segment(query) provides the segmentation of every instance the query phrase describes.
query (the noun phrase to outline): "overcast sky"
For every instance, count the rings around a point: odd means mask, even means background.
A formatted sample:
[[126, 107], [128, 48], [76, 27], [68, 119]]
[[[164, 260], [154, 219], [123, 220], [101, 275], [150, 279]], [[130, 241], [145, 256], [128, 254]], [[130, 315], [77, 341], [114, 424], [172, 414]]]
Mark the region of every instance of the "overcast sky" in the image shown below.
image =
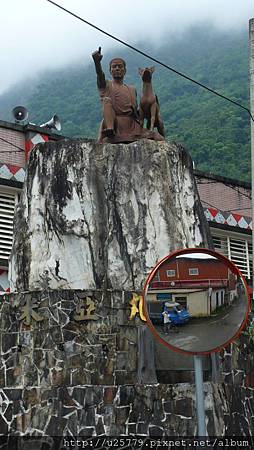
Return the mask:
[[[90, 54], [101, 45], [104, 52], [111, 47], [117, 45], [110, 39], [52, 5], [46, 0], [1, 0], [0, 32], [1, 52], [0, 94], [13, 84], [28, 76], [32, 77], [42, 70], [49, 68], [58, 67], [82, 57], [85, 64], [90, 61]], [[148, 0], [130, 0], [122, 2], [118, 0], [56, 0], [56, 2], [80, 16], [122, 39], [132, 44], [141, 39], [146, 39], [156, 40], [163, 39], [164, 32], [169, 31], [175, 34], [182, 32], [190, 25], [204, 23], [213, 23], [224, 29], [244, 28], [248, 29], [248, 20], [254, 16], [254, 0], [157, 0], [153, 2]]]

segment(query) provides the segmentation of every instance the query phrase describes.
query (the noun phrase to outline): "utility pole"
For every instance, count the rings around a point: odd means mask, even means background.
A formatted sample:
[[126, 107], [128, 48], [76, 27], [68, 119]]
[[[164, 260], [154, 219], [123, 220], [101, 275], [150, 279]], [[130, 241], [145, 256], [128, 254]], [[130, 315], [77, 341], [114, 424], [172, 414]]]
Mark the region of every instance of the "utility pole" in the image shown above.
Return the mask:
[[204, 395], [203, 386], [203, 377], [202, 360], [202, 356], [198, 355], [194, 355], [195, 382], [196, 398], [196, 409], [197, 417], [198, 433], [198, 437], [203, 437], [207, 436], [205, 417]]
[[249, 20], [249, 34], [250, 56], [250, 111], [252, 116], [251, 121], [251, 156], [252, 190], [252, 269], [253, 267], [252, 274], [252, 287], [253, 291], [252, 298], [252, 307], [254, 304], [254, 122], [252, 118], [254, 117], [254, 18]]

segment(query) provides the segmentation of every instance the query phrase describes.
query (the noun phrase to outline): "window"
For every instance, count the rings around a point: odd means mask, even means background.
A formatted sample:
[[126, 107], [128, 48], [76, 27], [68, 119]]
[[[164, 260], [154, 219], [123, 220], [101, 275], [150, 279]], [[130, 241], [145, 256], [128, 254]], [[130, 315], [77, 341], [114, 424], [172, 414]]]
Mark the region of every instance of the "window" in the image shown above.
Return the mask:
[[175, 296], [175, 301], [179, 303], [183, 308], [187, 309], [187, 297], [181, 297]]
[[172, 300], [172, 294], [170, 293], [157, 293], [156, 296], [157, 300]]
[[11, 250], [12, 246], [13, 232], [13, 218], [17, 195], [13, 190], [6, 190], [1, 188], [0, 191], [0, 264], [6, 266], [8, 265], [8, 260]]
[[198, 275], [199, 273], [199, 272], [198, 268], [190, 268], [189, 271], [189, 275]]
[[[239, 233], [225, 233], [216, 231], [216, 235], [213, 236], [214, 249], [225, 256], [232, 260], [241, 271], [246, 278], [251, 279], [252, 269], [253, 269], [252, 250], [252, 246], [251, 237], [242, 235]], [[213, 229], [211, 233], [214, 233]]]
[[166, 271], [167, 277], [174, 277], [175, 275], [175, 270], [171, 269]]

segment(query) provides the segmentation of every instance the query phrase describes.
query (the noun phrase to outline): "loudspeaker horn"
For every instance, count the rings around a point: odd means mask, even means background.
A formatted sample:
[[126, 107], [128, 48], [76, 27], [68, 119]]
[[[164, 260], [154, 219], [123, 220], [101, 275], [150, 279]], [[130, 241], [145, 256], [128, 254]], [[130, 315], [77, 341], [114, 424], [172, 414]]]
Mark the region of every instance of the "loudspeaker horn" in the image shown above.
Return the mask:
[[12, 109], [12, 113], [14, 117], [16, 122], [21, 122], [27, 119], [28, 117], [28, 113], [27, 109], [23, 106], [17, 106]]
[[61, 124], [58, 116], [55, 114], [50, 121], [49, 121], [45, 123], [40, 125], [40, 127], [45, 127], [51, 129], [57, 129], [55, 130], [60, 131], [61, 129]]

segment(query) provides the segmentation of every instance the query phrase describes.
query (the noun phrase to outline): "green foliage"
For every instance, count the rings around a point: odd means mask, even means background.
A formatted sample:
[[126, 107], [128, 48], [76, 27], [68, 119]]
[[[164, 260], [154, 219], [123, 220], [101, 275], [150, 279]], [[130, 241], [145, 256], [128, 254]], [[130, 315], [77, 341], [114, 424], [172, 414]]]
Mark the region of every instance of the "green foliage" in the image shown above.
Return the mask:
[[[250, 180], [250, 119], [247, 112], [158, 65], [153, 80], [154, 89], [159, 99], [162, 117], [164, 121], [168, 140], [182, 143], [190, 151], [196, 168], [208, 172], [246, 181]], [[165, 37], [163, 43], [155, 48], [146, 48], [147, 44], [139, 43], [137, 47], [169, 65], [248, 108], [249, 104], [249, 82], [248, 37], [247, 32], [222, 33], [210, 27], [191, 29], [180, 38]], [[30, 82], [26, 88], [18, 86], [10, 92], [0, 97], [0, 107], [1, 119], [10, 121], [9, 110], [21, 101], [26, 105], [30, 114], [30, 121], [39, 124], [43, 123], [51, 118], [54, 113], [58, 114], [62, 123], [62, 134], [71, 137], [96, 137], [101, 117], [101, 108], [96, 85], [96, 78], [93, 65], [69, 67], [42, 75], [38, 82]], [[132, 51], [122, 48], [121, 55], [127, 62], [126, 83], [135, 85], [139, 94], [141, 90], [141, 81], [138, 75], [138, 67], [151, 66], [153, 62]], [[106, 54], [103, 60], [103, 66], [108, 77], [108, 62], [113, 54]]]

